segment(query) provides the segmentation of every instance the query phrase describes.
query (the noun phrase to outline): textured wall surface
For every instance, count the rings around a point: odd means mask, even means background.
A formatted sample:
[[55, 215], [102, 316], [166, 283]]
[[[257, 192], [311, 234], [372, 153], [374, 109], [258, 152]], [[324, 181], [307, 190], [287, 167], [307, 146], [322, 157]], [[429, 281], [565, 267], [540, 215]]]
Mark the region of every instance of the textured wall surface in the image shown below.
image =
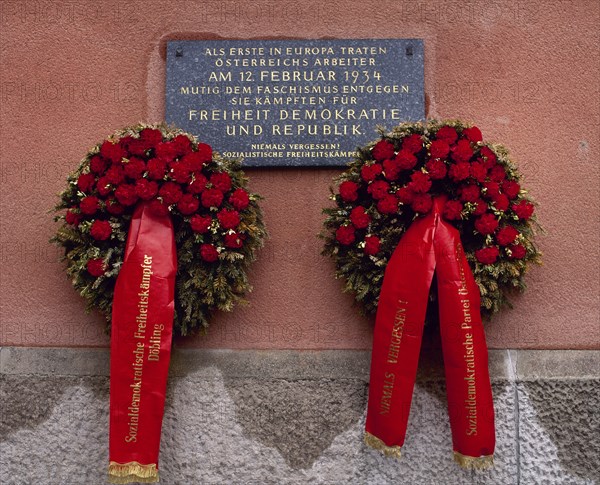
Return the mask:
[[[0, 1], [0, 129], [2, 134], [0, 182], [1, 204], [0, 241], [2, 271], [1, 292], [1, 342], [8, 345], [108, 346], [100, 316], [83, 314], [83, 304], [66, 279], [56, 251], [46, 243], [55, 227], [47, 213], [66, 177], [89, 147], [117, 128], [143, 120], [159, 120], [164, 114], [164, 44], [167, 39], [282, 37], [320, 38], [413, 37], [424, 38], [427, 109], [429, 117], [459, 117], [477, 122], [487, 139], [505, 143], [520, 163], [529, 188], [541, 204], [539, 215], [549, 234], [540, 240], [547, 264], [531, 272], [529, 292], [488, 327], [489, 345], [498, 348], [596, 348], [600, 345], [598, 261], [599, 95], [598, 84], [600, 4], [596, 0], [424, 2], [387, 0], [290, 1], [286, 0], [167, 2], [161, 1]], [[188, 345], [221, 348], [370, 348], [371, 327], [351, 306], [351, 296], [340, 294], [340, 283], [332, 279], [333, 265], [319, 255], [320, 208], [327, 203], [327, 188], [335, 170], [294, 169], [290, 170], [250, 170], [252, 188], [265, 196], [264, 209], [272, 237], [261, 254], [252, 277], [255, 288], [249, 307], [215, 318], [209, 337], [191, 341]]]
[[[389, 483], [404, 484], [596, 484], [600, 475], [599, 397], [600, 352], [492, 351], [490, 363], [496, 413], [497, 441], [494, 470], [488, 471], [464, 471], [453, 462], [442, 365], [431, 353], [422, 355], [402, 460], [386, 458], [362, 444], [368, 383], [369, 352], [359, 351], [326, 351], [314, 352], [189, 350], [176, 352], [171, 370], [161, 445], [161, 484], [301, 484]], [[0, 442], [0, 484], [103, 484], [108, 460], [108, 352], [97, 350], [2, 348], [0, 356], [1, 401]]]

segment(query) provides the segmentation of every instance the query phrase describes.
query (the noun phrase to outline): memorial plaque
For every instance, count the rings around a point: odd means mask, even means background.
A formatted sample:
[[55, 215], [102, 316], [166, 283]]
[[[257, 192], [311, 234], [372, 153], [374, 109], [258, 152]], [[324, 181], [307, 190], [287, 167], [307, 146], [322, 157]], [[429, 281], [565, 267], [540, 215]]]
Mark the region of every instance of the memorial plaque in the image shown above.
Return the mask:
[[356, 147], [377, 138], [377, 125], [390, 128], [404, 121], [424, 120], [424, 70], [423, 41], [416, 39], [347, 40], [267, 40], [169, 41], [167, 48], [166, 121], [194, 134], [226, 157], [243, 158], [245, 166], [343, 166], [353, 157]]

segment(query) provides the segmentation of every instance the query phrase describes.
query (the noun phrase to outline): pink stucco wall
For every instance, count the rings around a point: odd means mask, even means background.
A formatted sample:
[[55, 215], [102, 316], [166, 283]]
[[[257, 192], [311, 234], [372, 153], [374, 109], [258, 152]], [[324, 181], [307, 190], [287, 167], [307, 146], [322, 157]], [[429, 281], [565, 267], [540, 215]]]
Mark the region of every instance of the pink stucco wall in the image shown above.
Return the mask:
[[[108, 346], [100, 316], [83, 313], [83, 303], [65, 278], [58, 251], [46, 243], [56, 226], [47, 213], [66, 177], [89, 147], [117, 128], [143, 120], [159, 120], [163, 113], [164, 43], [165, 39], [281, 37], [315, 38], [414, 37], [425, 39], [427, 108], [429, 117], [457, 117], [477, 122], [486, 138], [508, 145], [526, 176], [527, 186], [541, 204], [539, 215], [549, 234], [539, 241], [545, 255], [545, 265], [530, 272], [528, 293], [486, 327], [491, 347], [600, 348], [598, 240], [599, 134], [599, 4], [595, 1], [498, 2], [340, 1], [293, 1], [125, 2], [109, 0], [100, 2], [0, 1], [1, 105], [1, 343], [5, 345]], [[265, 196], [264, 213], [272, 236], [254, 268], [251, 306], [215, 318], [209, 336], [190, 340], [185, 345], [231, 348], [370, 348], [371, 329], [368, 321], [359, 316], [332, 276], [333, 264], [319, 255], [320, 208], [327, 203], [327, 187], [336, 170], [297, 169], [293, 170], [250, 170], [252, 188]]]

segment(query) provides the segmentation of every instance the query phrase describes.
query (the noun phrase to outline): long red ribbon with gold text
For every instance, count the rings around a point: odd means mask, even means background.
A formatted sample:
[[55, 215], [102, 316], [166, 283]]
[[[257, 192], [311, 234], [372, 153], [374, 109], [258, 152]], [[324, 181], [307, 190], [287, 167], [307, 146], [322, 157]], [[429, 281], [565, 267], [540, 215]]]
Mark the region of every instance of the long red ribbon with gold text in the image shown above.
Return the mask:
[[374, 336], [365, 442], [389, 456], [400, 457], [401, 448], [404, 443], [417, 369], [428, 297], [434, 271], [437, 275], [440, 327], [447, 385], [448, 406], [455, 459], [461, 465], [468, 468], [485, 468], [492, 465], [495, 445], [494, 411], [488, 367], [488, 355], [480, 312], [480, 293], [464, 254], [458, 230], [440, 217], [446, 198], [435, 198], [432, 212], [414, 221], [401, 239], [390, 260], [386, 269], [377, 312]]
[[111, 341], [110, 396], [110, 422], [109, 479], [110, 483], [158, 482], [158, 458], [167, 379], [171, 348], [174, 307], [174, 295], [177, 258], [173, 227], [170, 216], [153, 214], [146, 203], [141, 203], [135, 209], [128, 236], [123, 264], [117, 279], [113, 300]]

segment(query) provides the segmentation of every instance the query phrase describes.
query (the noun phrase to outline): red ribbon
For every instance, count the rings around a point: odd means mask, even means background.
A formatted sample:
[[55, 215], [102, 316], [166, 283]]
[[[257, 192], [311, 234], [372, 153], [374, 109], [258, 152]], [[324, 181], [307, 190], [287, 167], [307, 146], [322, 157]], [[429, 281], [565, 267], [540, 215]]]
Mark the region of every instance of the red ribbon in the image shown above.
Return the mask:
[[464, 253], [458, 230], [443, 220], [441, 215], [446, 199], [441, 197], [436, 199], [430, 213], [415, 220], [401, 239], [390, 260], [386, 269], [376, 317], [372, 358], [368, 409], [365, 442], [388, 455], [399, 457], [401, 448], [404, 443], [416, 375], [429, 292], [434, 271], [437, 275], [440, 325], [446, 377], [448, 404], [455, 459], [463, 466], [470, 468], [484, 468], [492, 465], [495, 444], [494, 411], [488, 368], [488, 357], [480, 311], [480, 294]]
[[109, 480], [113, 483], [158, 482], [158, 458], [167, 379], [171, 348], [174, 305], [175, 278], [177, 267], [177, 256], [172, 223], [169, 215], [157, 215], [151, 212], [147, 203], [141, 203], [135, 209], [127, 240], [124, 261], [115, 286], [112, 314], [110, 388], [110, 451]]

